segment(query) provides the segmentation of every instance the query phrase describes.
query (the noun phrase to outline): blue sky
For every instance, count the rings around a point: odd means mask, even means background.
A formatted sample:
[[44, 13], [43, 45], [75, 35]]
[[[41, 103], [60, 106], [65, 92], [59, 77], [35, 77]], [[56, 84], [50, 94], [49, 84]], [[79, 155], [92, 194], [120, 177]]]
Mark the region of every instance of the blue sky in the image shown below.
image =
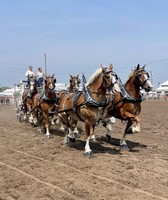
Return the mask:
[[159, 82], [161, 83], [168, 80], [168, 0], [70, 0], [30, 0], [26, 1], [20, 0], [0, 0], [0, 86], [12, 86], [20, 80], [25, 78], [24, 73], [31, 64], [36, 72], [38, 67], [44, 68], [44, 53], [46, 53], [47, 59], [47, 75], [55, 73], [58, 82], [69, 83], [69, 74], [76, 75], [84, 73], [88, 79], [100, 65], [100, 62], [106, 66], [112, 63], [114, 67], [114, 71], [120, 76], [124, 83], [129, 75], [131, 69], [139, 63], [142, 65], [147, 64], [146, 69], [152, 76], [154, 86], [157, 87]]

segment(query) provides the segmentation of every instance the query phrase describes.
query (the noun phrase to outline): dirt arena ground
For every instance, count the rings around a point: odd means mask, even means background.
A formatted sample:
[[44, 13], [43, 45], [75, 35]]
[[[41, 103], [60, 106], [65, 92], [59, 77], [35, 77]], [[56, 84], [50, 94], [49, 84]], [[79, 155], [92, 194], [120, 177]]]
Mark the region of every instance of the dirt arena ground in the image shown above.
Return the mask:
[[[90, 143], [94, 154], [93, 158], [89, 159], [84, 157], [85, 134], [82, 135], [75, 144], [69, 146], [62, 144], [64, 135], [56, 127], [52, 127], [52, 138], [46, 140], [44, 134], [36, 132], [36, 128], [31, 127], [27, 122], [20, 123], [16, 120], [14, 106], [0, 106], [0, 196], [0, 200], [136, 200], [164, 200], [168, 199], [168, 101], [151, 101], [146, 101], [142, 103], [141, 121], [141, 133], [127, 136], [127, 141], [131, 151], [119, 151], [119, 140], [122, 132], [125, 126], [119, 121], [117, 121], [113, 136], [113, 140], [109, 143], [105, 138], [105, 129], [99, 125], [95, 131], [98, 138], [98, 143]], [[79, 124], [79, 128], [83, 129], [83, 125]]]

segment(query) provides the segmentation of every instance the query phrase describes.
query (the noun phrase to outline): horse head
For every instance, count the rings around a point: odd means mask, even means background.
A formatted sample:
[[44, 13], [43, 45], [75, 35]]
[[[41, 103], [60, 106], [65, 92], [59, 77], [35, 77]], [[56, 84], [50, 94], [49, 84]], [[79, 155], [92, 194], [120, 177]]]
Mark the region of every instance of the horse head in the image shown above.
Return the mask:
[[75, 76], [70, 75], [70, 89], [69, 87], [70, 92], [71, 92], [75, 91], [79, 89], [79, 85], [81, 82], [80, 78], [79, 80], [79, 75]]
[[150, 79], [150, 77], [148, 73], [145, 69], [145, 67], [146, 65], [142, 66], [144, 67], [140, 67], [139, 63], [136, 68], [135, 66], [134, 73], [135, 79], [137, 84], [139, 84], [139, 86], [143, 89], [148, 92], [152, 90], [153, 89], [153, 85], [151, 83], [149, 79]]
[[103, 81], [102, 85], [104, 85], [104, 88], [109, 89], [107, 90], [112, 90], [114, 93], [119, 92], [120, 92], [120, 88], [118, 82], [118, 78], [117, 74], [113, 71], [113, 66], [111, 63], [108, 68], [105, 68], [101, 65], [102, 70], [103, 74]]
[[54, 78], [54, 73], [52, 76], [46, 76], [44, 77], [45, 85], [45, 89], [50, 91], [54, 91], [56, 80], [55, 76]]
[[37, 82], [36, 77], [31, 77], [29, 81], [29, 83], [30, 93], [31, 93], [35, 92], [37, 84]]

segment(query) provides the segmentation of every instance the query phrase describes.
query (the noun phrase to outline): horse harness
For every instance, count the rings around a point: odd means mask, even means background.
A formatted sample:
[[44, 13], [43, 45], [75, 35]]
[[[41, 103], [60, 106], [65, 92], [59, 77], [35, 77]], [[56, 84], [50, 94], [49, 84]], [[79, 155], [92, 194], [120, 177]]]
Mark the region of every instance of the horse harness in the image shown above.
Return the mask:
[[111, 102], [112, 102], [112, 106], [108, 109], [111, 110], [113, 110], [115, 106], [119, 104], [120, 102], [127, 103], [141, 103], [143, 100], [142, 94], [139, 98], [132, 97], [125, 88], [120, 79], [119, 80], [119, 85], [121, 92], [122, 97], [115, 103], [113, 102], [114, 98], [113, 98]]

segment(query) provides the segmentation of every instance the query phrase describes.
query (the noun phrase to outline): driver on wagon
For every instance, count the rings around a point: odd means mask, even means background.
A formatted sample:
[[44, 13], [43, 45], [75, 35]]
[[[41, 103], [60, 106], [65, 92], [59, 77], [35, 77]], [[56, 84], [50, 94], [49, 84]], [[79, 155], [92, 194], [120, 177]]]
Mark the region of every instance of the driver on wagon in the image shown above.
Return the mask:
[[28, 67], [30, 68], [26, 71], [25, 75], [28, 79], [27, 80], [27, 84], [29, 87], [30, 82], [30, 78], [37, 76], [36, 75], [33, 71], [33, 67], [31, 66]]

